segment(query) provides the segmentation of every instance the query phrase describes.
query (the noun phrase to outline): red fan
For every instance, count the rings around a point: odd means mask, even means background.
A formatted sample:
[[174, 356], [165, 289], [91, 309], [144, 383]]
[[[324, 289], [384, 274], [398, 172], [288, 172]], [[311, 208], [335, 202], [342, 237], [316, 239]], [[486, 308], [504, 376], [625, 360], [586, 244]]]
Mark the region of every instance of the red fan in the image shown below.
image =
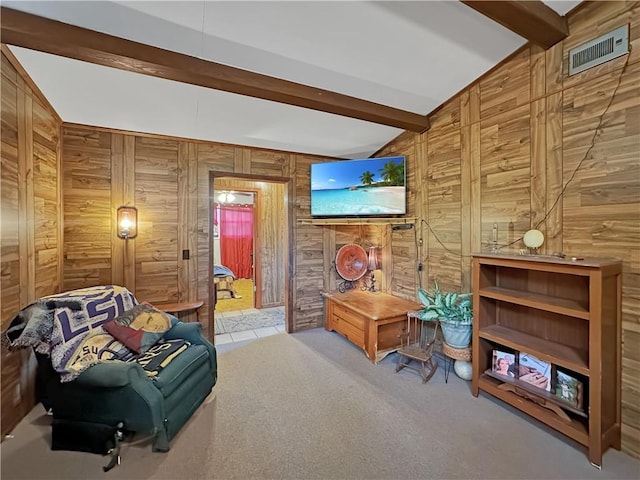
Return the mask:
[[360, 246], [356, 244], [347, 244], [340, 248], [336, 256], [336, 271], [344, 280], [352, 282], [361, 278], [367, 272], [367, 255], [364, 249]]

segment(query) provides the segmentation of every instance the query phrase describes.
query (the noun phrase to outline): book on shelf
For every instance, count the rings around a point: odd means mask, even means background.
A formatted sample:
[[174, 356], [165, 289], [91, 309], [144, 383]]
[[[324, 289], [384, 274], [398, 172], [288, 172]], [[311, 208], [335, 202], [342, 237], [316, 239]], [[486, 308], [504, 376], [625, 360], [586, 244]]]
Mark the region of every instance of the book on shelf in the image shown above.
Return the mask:
[[566, 373], [556, 369], [555, 384], [555, 395], [572, 406], [577, 409], [583, 409], [583, 383], [576, 378]]
[[520, 352], [518, 356], [518, 379], [546, 391], [551, 391], [552, 379], [551, 371], [552, 372], [551, 364], [540, 359], [526, 352]]

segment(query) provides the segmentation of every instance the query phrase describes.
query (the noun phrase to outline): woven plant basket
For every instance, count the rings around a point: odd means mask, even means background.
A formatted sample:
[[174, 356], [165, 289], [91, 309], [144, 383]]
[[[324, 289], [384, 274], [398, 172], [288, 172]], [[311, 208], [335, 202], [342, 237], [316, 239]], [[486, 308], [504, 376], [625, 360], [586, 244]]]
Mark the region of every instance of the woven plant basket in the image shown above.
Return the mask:
[[453, 347], [446, 343], [443, 343], [442, 348], [442, 353], [448, 357], [454, 360], [458, 360], [468, 362], [472, 360], [471, 348], [467, 346], [466, 348], [457, 348]]

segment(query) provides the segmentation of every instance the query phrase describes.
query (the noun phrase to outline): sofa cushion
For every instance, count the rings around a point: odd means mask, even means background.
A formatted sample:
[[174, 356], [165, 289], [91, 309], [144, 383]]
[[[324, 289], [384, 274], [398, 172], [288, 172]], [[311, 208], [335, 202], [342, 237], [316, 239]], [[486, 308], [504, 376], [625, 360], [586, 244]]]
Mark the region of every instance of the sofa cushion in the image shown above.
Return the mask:
[[177, 356], [153, 378], [155, 384], [165, 398], [171, 395], [172, 392], [196, 370], [203, 364], [209, 361], [207, 348], [202, 345], [191, 345], [184, 351]]
[[172, 340], [161, 340], [146, 351], [135, 358], [135, 361], [143, 367], [147, 376], [155, 377], [174, 360], [177, 356], [183, 352], [189, 347], [190, 343], [182, 339], [176, 339]]
[[104, 329], [130, 349], [138, 353], [144, 353], [152, 346], [171, 328], [172, 324], [169, 317], [166, 313], [156, 309], [149, 305], [143, 304], [139, 304], [103, 325]]

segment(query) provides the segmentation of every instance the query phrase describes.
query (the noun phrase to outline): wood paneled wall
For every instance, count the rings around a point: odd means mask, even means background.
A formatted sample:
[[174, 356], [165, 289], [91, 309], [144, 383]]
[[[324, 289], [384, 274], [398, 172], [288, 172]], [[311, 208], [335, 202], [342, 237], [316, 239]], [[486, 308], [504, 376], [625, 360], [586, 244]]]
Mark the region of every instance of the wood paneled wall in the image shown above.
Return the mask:
[[[299, 156], [291, 153], [123, 132], [85, 126], [64, 124], [62, 146], [64, 189], [65, 249], [64, 288], [69, 289], [99, 284], [119, 283], [133, 291], [139, 300], [160, 303], [201, 299], [206, 303], [198, 312], [198, 318], [208, 334], [209, 322], [209, 274], [211, 270], [210, 243], [210, 198], [211, 174], [216, 178], [216, 188], [242, 188], [259, 191], [261, 200], [259, 237], [260, 241], [262, 290], [262, 306], [289, 305], [289, 330], [322, 325], [321, 298], [316, 285], [313, 302], [317, 304], [312, 323], [299, 319], [296, 313], [307, 308], [288, 302], [286, 276], [290, 240], [298, 237], [294, 219], [299, 217], [298, 208], [293, 206], [294, 214], [287, 213], [291, 204], [288, 171], [294, 171]], [[138, 237], [126, 241], [117, 237], [115, 217], [117, 208], [122, 205], [137, 206], [139, 219]], [[314, 227], [313, 235], [322, 241], [322, 229]], [[183, 260], [182, 250], [189, 250], [189, 260]], [[319, 157], [308, 156], [309, 161], [325, 161]], [[322, 277], [323, 262], [317, 266]]]
[[[295, 331], [296, 327], [292, 305], [287, 301], [286, 266], [289, 245], [293, 234], [287, 213], [288, 171], [295, 162], [296, 156], [287, 152], [241, 147], [231, 145], [208, 143], [199, 143], [197, 147], [198, 189], [198, 292], [200, 299], [207, 299], [209, 294], [209, 284], [202, 281], [211, 269], [212, 256], [209, 258], [210, 232], [210, 197], [211, 177], [214, 176], [215, 188], [245, 188], [259, 191], [261, 199], [259, 238], [261, 253], [261, 264], [256, 266], [256, 272], [261, 278], [262, 289], [260, 293], [263, 306], [280, 305], [284, 303], [289, 313], [287, 318], [289, 331]], [[208, 315], [209, 309], [208, 301], [200, 311]], [[271, 259], [274, 263], [266, 264]]]
[[[178, 281], [178, 271], [193, 264], [193, 260], [182, 260], [182, 253], [178, 248], [181, 227], [188, 224], [189, 208], [178, 209], [178, 205], [183, 202], [188, 203], [186, 196], [188, 189], [188, 173], [185, 174], [184, 166], [188, 166], [188, 159], [183, 160], [187, 165], [179, 165], [178, 158], [179, 142], [171, 139], [136, 137], [135, 141], [134, 162], [135, 205], [138, 210], [138, 238], [128, 241], [135, 245], [135, 285], [132, 289], [139, 300], [146, 300], [150, 302], [169, 302], [180, 301], [189, 297], [189, 292], [182, 289], [190, 284], [180, 285]], [[179, 190], [184, 196], [178, 196]]]
[[[12, 55], [3, 49], [1, 61], [1, 169], [0, 194], [2, 209], [0, 217], [0, 320], [2, 332], [6, 329], [19, 310], [41, 296], [56, 293], [60, 290], [62, 249], [58, 143], [61, 120], [23, 73]], [[31, 351], [27, 349], [9, 353], [3, 346], [1, 353], [1, 415], [2, 435], [7, 434], [34, 405], [35, 360]]]
[[[445, 104], [433, 117], [431, 129], [423, 135], [404, 134], [375, 155], [411, 154], [414, 159], [407, 168], [422, 176], [420, 182], [409, 186], [424, 205], [412, 207], [411, 213], [421, 218], [419, 233], [425, 240], [428, 285], [436, 278], [446, 288], [470, 290], [470, 253], [487, 249], [492, 239], [492, 224], [498, 225], [498, 243], [511, 252], [523, 248], [521, 237], [529, 228], [538, 228], [546, 234], [543, 253], [563, 252], [568, 255], [617, 257], [623, 260], [623, 314], [622, 419], [623, 451], [640, 457], [640, 2], [589, 2], [569, 18], [570, 37], [545, 52], [536, 47], [526, 47]], [[629, 22], [632, 53], [568, 78], [568, 50]], [[417, 272], [407, 272], [403, 283], [392, 284], [393, 293], [413, 292], [419, 278]], [[409, 265], [414, 256], [400, 241], [394, 244], [394, 272], [400, 263]]]
[[326, 271], [331, 268], [329, 252], [325, 253], [324, 245], [325, 227], [296, 223], [300, 219], [310, 218], [310, 167], [312, 163], [317, 163], [320, 159], [307, 155], [298, 155], [294, 164], [290, 165], [290, 202], [294, 202], [291, 207], [292, 215], [292, 225], [294, 229], [294, 243], [290, 250], [289, 261], [291, 274], [290, 281], [292, 292], [292, 303], [295, 307], [294, 318], [296, 329], [302, 329], [319, 327], [324, 325], [323, 309], [324, 303], [320, 293], [322, 289]]
[[63, 290], [68, 290], [112, 283], [112, 232], [115, 227], [115, 213], [111, 198], [112, 181], [111, 168], [111, 135], [103, 132], [92, 132], [84, 129], [66, 128], [63, 133], [63, 170], [62, 174], [64, 198], [64, 267]]
[[[52, 154], [32, 155], [35, 151], [52, 152], [54, 127], [20, 78], [2, 65], [2, 318], [3, 326], [22, 304], [61, 285], [52, 279], [54, 258], [60, 257], [60, 238], [40, 231], [41, 226], [52, 233], [61, 214], [52, 207], [53, 195], [39, 191], [64, 181], [64, 289], [107, 283], [121, 283], [134, 291], [141, 300], [157, 302], [204, 299], [198, 320], [207, 328], [209, 315], [210, 172], [282, 182], [287, 223], [289, 284], [283, 272], [264, 269], [270, 281], [284, 285], [288, 331], [323, 326], [323, 303], [320, 290], [336, 288], [335, 253], [344, 243], [378, 244], [383, 247], [382, 286], [397, 295], [415, 299], [416, 287], [430, 285], [436, 277], [444, 288], [471, 289], [470, 253], [487, 248], [494, 224], [498, 224], [498, 242], [511, 250], [521, 248], [520, 236], [534, 226], [546, 232], [545, 253], [563, 251], [569, 255], [605, 255], [624, 259], [623, 311], [623, 450], [640, 457], [640, 243], [638, 146], [640, 142], [639, 68], [640, 27], [638, 2], [592, 2], [570, 16], [570, 37], [545, 52], [536, 47], [525, 47], [440, 108], [431, 118], [432, 128], [425, 134], [404, 133], [375, 156], [403, 155], [407, 156], [408, 217], [416, 218], [415, 229], [393, 231], [390, 226], [318, 226], [298, 221], [310, 218], [310, 163], [327, 161], [322, 157], [70, 125], [63, 127], [63, 171], [52, 172]], [[632, 54], [567, 78], [567, 50], [625, 23], [631, 23]], [[139, 208], [140, 230], [138, 238], [126, 242], [115, 237], [115, 209], [128, 204]], [[3, 352], [3, 433], [6, 427], [4, 407], [14, 400], [19, 369], [6, 362]], [[24, 212], [34, 212], [30, 221], [17, 220]], [[182, 260], [181, 251], [190, 250], [190, 260]], [[600, 115], [612, 102], [600, 125]]]

